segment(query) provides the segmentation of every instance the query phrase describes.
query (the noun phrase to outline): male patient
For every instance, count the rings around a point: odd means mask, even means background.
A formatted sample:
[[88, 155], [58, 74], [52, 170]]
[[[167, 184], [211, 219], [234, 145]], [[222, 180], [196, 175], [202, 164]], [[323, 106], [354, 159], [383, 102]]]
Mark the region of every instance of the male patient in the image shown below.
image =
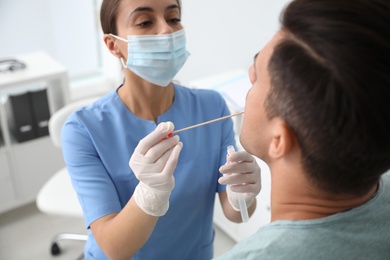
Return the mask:
[[245, 112], [240, 139], [243, 146], [247, 151], [265, 161], [271, 169], [271, 223], [261, 228], [251, 237], [239, 243], [220, 259], [333, 259], [390, 259], [390, 175], [384, 173], [390, 169], [390, 41], [390, 2], [386, 0], [295, 0], [290, 3], [282, 15], [282, 28], [256, 57], [249, 73], [253, 85], [247, 96]]

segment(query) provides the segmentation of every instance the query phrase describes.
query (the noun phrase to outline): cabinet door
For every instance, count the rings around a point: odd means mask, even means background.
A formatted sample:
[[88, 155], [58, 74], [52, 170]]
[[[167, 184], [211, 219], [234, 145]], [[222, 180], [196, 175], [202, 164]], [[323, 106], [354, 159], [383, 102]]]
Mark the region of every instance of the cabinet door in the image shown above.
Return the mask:
[[63, 159], [61, 150], [53, 145], [49, 137], [44, 137], [36, 139], [24, 143], [12, 145], [12, 158], [15, 165], [15, 175], [17, 180], [18, 192], [18, 197], [23, 198], [32, 197], [30, 198], [35, 198], [39, 190], [48, 179], [57, 171], [66, 166]]
[[10, 201], [14, 199], [15, 198], [14, 193], [12, 181], [10, 173], [10, 168], [8, 162], [7, 156], [3, 148], [0, 147], [0, 204], [2, 204]]

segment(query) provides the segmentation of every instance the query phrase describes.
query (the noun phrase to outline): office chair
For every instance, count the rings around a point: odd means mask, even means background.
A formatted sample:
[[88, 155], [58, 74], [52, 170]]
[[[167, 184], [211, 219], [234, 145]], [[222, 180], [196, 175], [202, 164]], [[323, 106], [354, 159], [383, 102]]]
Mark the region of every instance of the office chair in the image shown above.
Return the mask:
[[[83, 213], [76, 194], [72, 186], [66, 167], [65, 167], [55, 172], [43, 186], [38, 193], [36, 203], [39, 210], [50, 215], [71, 216], [83, 217]], [[59, 148], [61, 147], [61, 130], [64, 123], [68, 116], [75, 110], [91, 103], [97, 99], [97, 97], [90, 98], [87, 98], [73, 102], [63, 107], [54, 113], [50, 118], [48, 127], [51, 140], [54, 145]], [[56, 255], [60, 254], [61, 250], [58, 243], [61, 240], [73, 240], [86, 241], [88, 235], [81, 234], [61, 233], [55, 235], [51, 243], [51, 254]], [[77, 259], [84, 259], [83, 254]]]

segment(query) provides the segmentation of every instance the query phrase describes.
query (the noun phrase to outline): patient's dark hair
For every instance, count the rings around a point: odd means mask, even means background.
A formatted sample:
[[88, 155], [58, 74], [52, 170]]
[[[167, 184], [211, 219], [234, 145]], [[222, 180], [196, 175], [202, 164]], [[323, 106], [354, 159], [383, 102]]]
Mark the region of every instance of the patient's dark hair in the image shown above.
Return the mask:
[[361, 195], [367, 193], [378, 181], [382, 173], [390, 169], [390, 4], [389, 0], [295, 0], [288, 5], [281, 17], [282, 29], [285, 37], [275, 48], [268, 67], [271, 78], [271, 88], [264, 105], [269, 118], [280, 116], [285, 120], [295, 134], [302, 153], [301, 165], [315, 185], [319, 188], [331, 193]]
[[[118, 16], [120, 2], [125, 0], [103, 0], [102, 3], [100, 10], [100, 21], [103, 33], [107, 34], [111, 33], [116, 35], [117, 33], [117, 14]], [[177, 0], [178, 5], [181, 10], [181, 1]], [[130, 1], [132, 0], [128, 0], [126, 1]]]

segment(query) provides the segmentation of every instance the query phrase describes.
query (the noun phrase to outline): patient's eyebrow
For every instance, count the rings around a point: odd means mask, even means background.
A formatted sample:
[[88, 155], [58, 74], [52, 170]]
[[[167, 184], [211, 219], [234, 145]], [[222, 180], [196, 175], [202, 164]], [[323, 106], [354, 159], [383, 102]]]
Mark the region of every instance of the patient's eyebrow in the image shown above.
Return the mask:
[[256, 61], [258, 56], [260, 52], [260, 51], [254, 55], [253, 64], [253, 65], [256, 69]]

